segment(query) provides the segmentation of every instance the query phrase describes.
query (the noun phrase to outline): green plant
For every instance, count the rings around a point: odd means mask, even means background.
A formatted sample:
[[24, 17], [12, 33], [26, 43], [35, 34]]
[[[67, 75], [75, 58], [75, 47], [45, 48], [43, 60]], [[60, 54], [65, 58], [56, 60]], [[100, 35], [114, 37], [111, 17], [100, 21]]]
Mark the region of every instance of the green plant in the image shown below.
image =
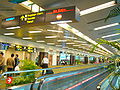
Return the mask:
[[[12, 84], [10, 84], [8, 85], [7, 83], [7, 87], [10, 86], [18, 85], [30, 83], [34, 81], [35, 79], [35, 74], [37, 73], [33, 72], [23, 72], [22, 74], [21, 72], [18, 76], [14, 77], [13, 76], [13, 80]], [[36, 69], [39, 67], [37, 66], [36, 66], [34, 61], [30, 60], [20, 60], [20, 66], [19, 64], [20, 70], [31, 70]]]

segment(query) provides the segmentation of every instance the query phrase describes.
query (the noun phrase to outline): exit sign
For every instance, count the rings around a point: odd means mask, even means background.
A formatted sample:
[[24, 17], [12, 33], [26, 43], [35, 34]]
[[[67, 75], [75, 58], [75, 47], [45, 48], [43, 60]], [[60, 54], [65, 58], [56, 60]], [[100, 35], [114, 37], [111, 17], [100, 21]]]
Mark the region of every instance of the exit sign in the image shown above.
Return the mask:
[[9, 2], [19, 4], [17, 3], [21, 3], [28, 0], [8, 0]]

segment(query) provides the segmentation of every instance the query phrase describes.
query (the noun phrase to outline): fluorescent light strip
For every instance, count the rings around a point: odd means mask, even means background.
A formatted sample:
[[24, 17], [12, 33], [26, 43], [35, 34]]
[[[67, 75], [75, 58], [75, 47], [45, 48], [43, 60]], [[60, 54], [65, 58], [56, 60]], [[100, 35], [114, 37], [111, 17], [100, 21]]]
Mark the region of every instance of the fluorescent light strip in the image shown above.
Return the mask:
[[15, 33], [4, 33], [4, 35], [15, 35]]
[[44, 38], [56, 38], [58, 36], [47, 36]]
[[23, 39], [32, 39], [32, 37], [23, 37]]
[[76, 44], [74, 43], [65, 43], [68, 44]]
[[43, 31], [27, 31], [30, 33], [41, 33]]
[[101, 37], [103, 38], [112, 37], [113, 36], [120, 35], [120, 33], [116, 33], [118, 34], [114, 34], [103, 36]]
[[64, 36], [64, 38], [73, 39], [78, 39], [74, 37]]
[[79, 45], [72, 45], [75, 46], [81, 46]]
[[46, 30], [49, 31], [54, 32], [63, 33], [63, 31], [55, 30]]
[[54, 45], [54, 43], [48, 43], [46, 44], [53, 45]]
[[66, 42], [68, 40], [56, 40], [59, 42]]
[[74, 42], [82, 43], [86, 43], [88, 42], [79, 41], [75, 41]]
[[99, 30], [111, 27], [118, 25], [120, 24], [118, 23], [115, 23], [111, 24], [99, 27], [93, 29], [95, 30]]
[[19, 26], [15, 26], [17, 27], [9, 27], [5, 29], [16, 29], [21, 27]]
[[120, 41], [120, 39], [116, 39], [114, 40], [110, 40], [110, 42], [119, 41]]
[[73, 22], [71, 20], [67, 20], [65, 21], [61, 21], [49, 22], [52, 24], [59, 24], [64, 23]]
[[80, 16], [84, 15], [97, 11], [107, 8], [111, 7], [115, 5], [115, 1], [112, 1], [105, 3], [91, 8], [84, 10], [80, 11]]
[[[78, 36], [91, 43], [95, 45], [97, 45], [97, 42], [96, 42], [88, 37], [89, 36], [85, 36], [83, 33], [79, 32], [80, 31], [76, 29], [67, 24], [59, 24], [57, 25], [73, 33]], [[113, 53], [102, 46], [100, 45], [97, 46], [108, 52], [112, 54], [113, 54]]]
[[46, 42], [44, 41], [35, 41], [38, 42]]
[[63, 45], [57, 45], [55, 46], [61, 47]]

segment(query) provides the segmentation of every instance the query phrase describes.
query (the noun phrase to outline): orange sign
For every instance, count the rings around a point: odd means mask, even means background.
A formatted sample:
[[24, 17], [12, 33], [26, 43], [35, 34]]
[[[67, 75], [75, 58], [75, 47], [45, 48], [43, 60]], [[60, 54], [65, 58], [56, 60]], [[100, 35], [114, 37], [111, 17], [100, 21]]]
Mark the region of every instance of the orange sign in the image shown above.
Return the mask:
[[8, 77], [6, 80], [7, 85], [8, 84], [11, 84], [13, 80], [13, 78], [12, 77]]

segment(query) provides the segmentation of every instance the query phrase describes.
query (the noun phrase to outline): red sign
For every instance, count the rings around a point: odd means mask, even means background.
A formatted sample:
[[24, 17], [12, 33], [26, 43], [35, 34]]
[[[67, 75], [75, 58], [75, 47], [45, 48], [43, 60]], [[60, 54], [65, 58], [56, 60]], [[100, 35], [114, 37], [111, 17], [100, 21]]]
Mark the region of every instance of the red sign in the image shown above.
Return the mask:
[[8, 77], [6, 80], [7, 85], [8, 84], [11, 84], [13, 80], [13, 78], [12, 77]]

